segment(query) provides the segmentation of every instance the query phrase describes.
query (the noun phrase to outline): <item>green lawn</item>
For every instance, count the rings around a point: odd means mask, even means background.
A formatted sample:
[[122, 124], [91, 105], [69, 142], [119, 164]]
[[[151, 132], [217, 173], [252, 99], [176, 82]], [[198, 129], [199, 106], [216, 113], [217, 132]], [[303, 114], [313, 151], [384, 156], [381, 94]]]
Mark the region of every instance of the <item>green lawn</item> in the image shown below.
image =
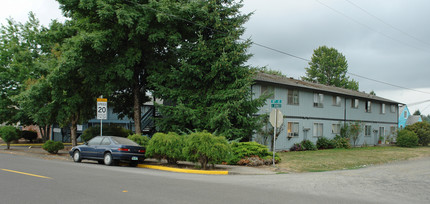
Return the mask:
[[404, 148], [392, 146], [388, 146], [384, 147], [370, 147], [346, 149], [336, 149], [312, 151], [296, 152], [284, 152], [278, 153], [282, 160], [277, 166], [282, 172], [311, 172], [326, 171], [348, 169], [354, 169], [376, 164], [380, 164], [385, 163], [413, 158], [430, 156], [430, 147], [408, 148]]

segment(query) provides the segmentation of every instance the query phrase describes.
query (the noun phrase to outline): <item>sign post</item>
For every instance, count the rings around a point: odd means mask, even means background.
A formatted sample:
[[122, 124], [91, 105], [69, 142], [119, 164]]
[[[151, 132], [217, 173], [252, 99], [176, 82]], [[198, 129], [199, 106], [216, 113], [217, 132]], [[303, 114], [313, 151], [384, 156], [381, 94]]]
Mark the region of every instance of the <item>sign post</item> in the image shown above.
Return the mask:
[[97, 119], [100, 119], [100, 124], [101, 122], [100, 129], [100, 136], [102, 136], [102, 121], [106, 119], [107, 119], [107, 99], [105, 98], [97, 98]]
[[[272, 125], [274, 128], [273, 145], [273, 150], [272, 148], [273, 154], [273, 166], [275, 166], [275, 149], [277, 128], [279, 128], [283, 123], [283, 115], [281, 111], [278, 109], [276, 108], [271, 111], [269, 120]], [[282, 105], [280, 104], [279, 104], [277, 105]]]

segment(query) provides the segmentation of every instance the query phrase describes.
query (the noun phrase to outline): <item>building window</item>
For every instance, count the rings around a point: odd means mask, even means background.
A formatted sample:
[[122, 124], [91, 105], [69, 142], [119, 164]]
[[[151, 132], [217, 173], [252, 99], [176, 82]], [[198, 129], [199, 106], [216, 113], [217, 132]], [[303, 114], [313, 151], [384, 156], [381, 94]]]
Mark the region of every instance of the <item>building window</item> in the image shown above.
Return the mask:
[[385, 114], [386, 113], [385, 109], [385, 105], [383, 102], [381, 105], [381, 114]]
[[341, 98], [338, 96], [333, 96], [333, 106], [341, 106]]
[[314, 93], [314, 101], [313, 106], [315, 107], [322, 108], [323, 106], [323, 101], [324, 95], [322, 94]]
[[396, 127], [395, 126], [391, 126], [390, 129], [390, 135], [394, 135], [396, 131]]
[[351, 102], [351, 107], [354, 108], [358, 108], [359, 104], [359, 100], [357, 99], [352, 99]]
[[323, 123], [314, 123], [313, 126], [313, 136], [318, 137], [322, 137], [323, 135]]
[[332, 124], [332, 133], [335, 134], [340, 134], [341, 126], [340, 124]]
[[379, 127], [379, 136], [383, 136], [384, 138], [385, 134], [385, 127]]
[[289, 89], [288, 92], [288, 104], [291, 105], [299, 105], [299, 92], [300, 91], [296, 90]]
[[397, 112], [396, 111], [396, 109], [395, 105], [391, 105], [390, 107], [390, 111], [393, 113]]
[[275, 97], [274, 87], [271, 86], [261, 85], [261, 95], [271, 94], [269, 95], [271, 96], [267, 99], [274, 99]]
[[404, 118], [407, 119], [407, 111], [404, 111]]
[[288, 122], [288, 137], [292, 137], [299, 136], [299, 123], [297, 122]]
[[371, 136], [371, 126], [369, 125], [365, 125], [365, 136]]
[[371, 101], [367, 101], [365, 105], [365, 111], [369, 113], [371, 112]]

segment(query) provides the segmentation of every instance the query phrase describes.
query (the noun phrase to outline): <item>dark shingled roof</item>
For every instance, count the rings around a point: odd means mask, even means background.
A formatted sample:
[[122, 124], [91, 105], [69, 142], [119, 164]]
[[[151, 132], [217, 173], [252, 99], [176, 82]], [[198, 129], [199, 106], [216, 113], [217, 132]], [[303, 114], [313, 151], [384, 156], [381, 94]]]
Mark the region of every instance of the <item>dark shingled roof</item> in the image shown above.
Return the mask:
[[391, 100], [362, 92], [352, 90], [348, 89], [320, 84], [285, 77], [258, 72], [254, 77], [255, 81], [259, 82], [263, 82], [294, 87], [311, 90], [331, 93], [345, 96], [349, 96], [353, 98], [359, 98], [372, 100], [385, 102], [390, 103], [401, 104], [401, 103]]

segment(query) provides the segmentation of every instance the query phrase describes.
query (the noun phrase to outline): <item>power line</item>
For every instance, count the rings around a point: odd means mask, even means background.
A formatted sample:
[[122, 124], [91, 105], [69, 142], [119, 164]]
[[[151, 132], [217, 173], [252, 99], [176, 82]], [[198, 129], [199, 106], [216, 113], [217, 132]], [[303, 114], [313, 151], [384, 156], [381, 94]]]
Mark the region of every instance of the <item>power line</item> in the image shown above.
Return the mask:
[[429, 50], [424, 50], [424, 49], [414, 46], [399, 40], [388, 35], [384, 33], [374, 29], [371, 27], [341, 12], [329, 6], [318, 0], [314, 0], [317, 2], [333, 11], [355, 23], [360, 25], [370, 30], [379, 34], [400, 44], [402, 44], [412, 48], [424, 51], [428, 52], [427, 51]]
[[427, 92], [414, 89], [401, 86], [393, 84], [378, 80], [370, 78], [356, 74], [352, 73], [348, 71], [347, 73], [350, 75], [355, 76], [357, 77], [366, 79], [372, 81], [387, 85], [399, 88], [408, 90], [417, 92], [426, 94], [430, 94], [430, 92]]
[[411, 38], [415, 39], [415, 40], [425, 44], [430, 45], [430, 43], [428, 43], [406, 32], [388, 23], [375, 15], [371, 13], [354, 3], [348, 0], [344, 0], [355, 7], [359, 9], [370, 16], [376, 19], [382, 23], [401, 33], [410, 37]]
[[[197, 23], [193, 21], [182, 18], [177, 16], [173, 14], [167, 13], [154, 8], [153, 8], [134, 2], [127, 1], [127, 2], [136, 4], [146, 8], [148, 8], [152, 10], [184, 21], [195, 25], [201, 26], [204, 28], [214, 31], [227, 34], [227, 32], [225, 32], [205, 26]], [[347, 71], [348, 74], [354, 76], [383, 84], [399, 88], [408, 90], [422, 93], [426, 94], [430, 94], [430, 92], [426, 92], [396, 85], [366, 77], [356, 74]], [[261, 44], [253, 42], [250, 42], [253, 44], [266, 49], [295, 58], [303, 61], [310, 62], [311, 62], [311, 60], [297, 56], [293, 54], [277, 49]], [[246, 40], [239, 37], [240, 40], [246, 41]]]

